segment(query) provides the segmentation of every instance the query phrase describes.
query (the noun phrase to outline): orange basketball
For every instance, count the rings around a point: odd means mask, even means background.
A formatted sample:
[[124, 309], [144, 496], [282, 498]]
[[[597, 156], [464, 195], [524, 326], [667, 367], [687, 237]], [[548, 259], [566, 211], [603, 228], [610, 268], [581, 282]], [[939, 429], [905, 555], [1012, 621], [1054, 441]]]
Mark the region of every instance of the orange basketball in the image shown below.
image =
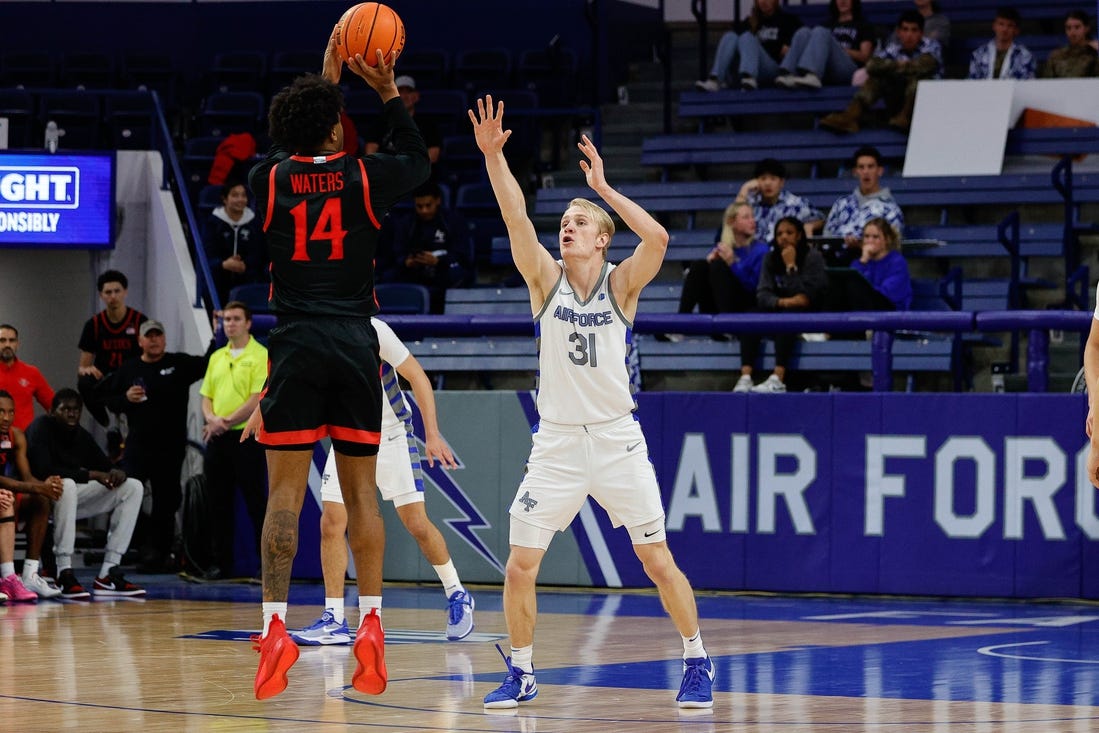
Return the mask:
[[361, 54], [368, 65], [373, 66], [377, 63], [376, 51], [381, 50], [384, 59], [389, 62], [391, 54], [398, 53], [404, 48], [406, 36], [404, 24], [395, 11], [386, 5], [376, 2], [365, 2], [353, 6], [345, 12], [338, 23], [336, 42], [339, 55], [345, 61], [357, 54]]

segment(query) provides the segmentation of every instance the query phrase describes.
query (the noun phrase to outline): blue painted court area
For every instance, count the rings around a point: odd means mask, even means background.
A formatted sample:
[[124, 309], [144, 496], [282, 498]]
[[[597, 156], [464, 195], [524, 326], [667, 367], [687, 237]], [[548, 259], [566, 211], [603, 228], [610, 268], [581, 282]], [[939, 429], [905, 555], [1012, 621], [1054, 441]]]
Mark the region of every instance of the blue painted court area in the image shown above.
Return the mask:
[[[1099, 605], [1074, 602], [1034, 602], [877, 598], [701, 595], [697, 601], [707, 646], [736, 650], [738, 639], [722, 638], [719, 645], [712, 627], [730, 628], [722, 622], [740, 622], [746, 631], [761, 622], [782, 624], [783, 642], [768, 650], [713, 654], [717, 667], [716, 691], [810, 696], [1099, 706]], [[537, 668], [539, 684], [667, 690], [676, 688], [682, 673], [678, 659], [661, 659], [655, 650], [651, 661]], [[617, 624], [664, 616], [658, 597], [653, 592], [591, 592], [547, 589], [539, 594], [540, 618], [563, 614], [619, 619]], [[224, 584], [195, 585], [172, 582], [149, 586], [151, 597], [259, 603], [259, 586]], [[386, 587], [384, 598], [386, 608], [440, 608], [439, 591], [433, 587]], [[292, 606], [322, 603], [323, 588], [312, 585], [295, 585], [291, 592]], [[502, 610], [500, 589], [476, 589], [478, 613]], [[393, 643], [431, 642], [413, 630], [387, 629]], [[499, 682], [501, 669], [483, 669], [471, 678], [477, 682]], [[244, 638], [227, 631], [211, 630], [191, 638]], [[483, 634], [472, 641], [491, 644], [503, 634]], [[752, 631], [754, 648], [760, 648], [761, 638]], [[348, 601], [353, 604], [354, 588], [348, 587]]]

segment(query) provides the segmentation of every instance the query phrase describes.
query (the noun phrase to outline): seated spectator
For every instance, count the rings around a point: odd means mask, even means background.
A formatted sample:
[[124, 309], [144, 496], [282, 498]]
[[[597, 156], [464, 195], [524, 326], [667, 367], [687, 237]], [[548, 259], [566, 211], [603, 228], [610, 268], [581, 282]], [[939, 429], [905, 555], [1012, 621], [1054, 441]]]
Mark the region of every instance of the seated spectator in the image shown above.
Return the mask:
[[700, 313], [742, 312], [752, 310], [756, 305], [756, 289], [759, 283], [762, 262], [768, 251], [767, 243], [756, 237], [757, 226], [750, 206], [743, 200], [728, 205], [717, 243], [705, 259], [691, 263], [686, 270], [678, 313], [692, 313], [697, 304]]
[[782, 163], [773, 158], [767, 158], [760, 161], [754, 169], [753, 178], [745, 182], [741, 187], [734, 202], [745, 202], [751, 205], [759, 236], [767, 242], [774, 238], [774, 226], [783, 217], [795, 217], [810, 229], [818, 227], [823, 218], [821, 212], [812, 207], [807, 200], [785, 189], [786, 169]]
[[971, 57], [968, 78], [974, 80], [997, 79], [1031, 79], [1035, 77], [1036, 59], [1026, 47], [1015, 43], [1020, 31], [1020, 16], [1017, 10], [1011, 7], [1002, 7], [997, 10], [992, 27], [994, 38], [986, 44], [975, 49]]
[[913, 291], [907, 262], [900, 251], [900, 236], [887, 220], [879, 217], [869, 220], [864, 229], [861, 244], [861, 257], [850, 266], [865, 277], [875, 289], [893, 303], [897, 310], [908, 310], [911, 306]]
[[[13, 601], [35, 602], [38, 598], [55, 598], [62, 591], [39, 574], [41, 563], [40, 553], [47, 530], [52, 502], [62, 498], [63, 484], [61, 476], [51, 475], [42, 480], [35, 478], [30, 469], [26, 435], [14, 423], [17, 412], [14, 398], [6, 391], [0, 389], [0, 489], [8, 491], [15, 495], [14, 513], [0, 512], [0, 591]], [[14, 571], [14, 555], [9, 551], [8, 538], [14, 543], [14, 523], [17, 519], [23, 523], [26, 539], [26, 550], [21, 577]], [[8, 476], [10, 470], [15, 476]]]
[[903, 213], [888, 187], [882, 187], [880, 182], [884, 170], [881, 153], [873, 146], [862, 146], [853, 155], [853, 174], [858, 180], [858, 185], [852, 193], [837, 199], [830, 210], [824, 225], [823, 235], [833, 237], [843, 237], [850, 251], [850, 261], [858, 258], [862, 234], [867, 223], [873, 218], [885, 218], [900, 236], [903, 231], [904, 219]]
[[[414, 78], [407, 74], [396, 77], [395, 82], [402, 101], [406, 109], [420, 131], [428, 150], [428, 156], [433, 168], [439, 159], [442, 143], [442, 136], [437, 126], [429, 119], [416, 116], [416, 105], [420, 97]], [[381, 115], [376, 115], [364, 138], [364, 154], [372, 154], [376, 152], [395, 153], [396, 149], [391, 138], [392, 130], [385, 127], [385, 121]]]
[[446, 210], [442, 205], [442, 193], [437, 183], [429, 180], [413, 193], [414, 213], [393, 212], [383, 225], [378, 255], [379, 281], [413, 283], [426, 286], [431, 294], [431, 313], [443, 314], [446, 289], [472, 285], [473, 274], [472, 249], [469, 227], [459, 213]]
[[829, 0], [829, 23], [811, 29], [802, 27], [795, 32], [788, 52], [780, 63], [781, 73], [775, 80], [776, 86], [792, 89], [796, 87], [819, 88], [824, 84], [837, 86], [851, 85], [854, 73], [866, 64], [875, 49], [877, 39], [875, 27], [862, 17], [861, 0]]
[[1066, 14], [1064, 25], [1067, 45], [1053, 51], [1041, 69], [1041, 78], [1084, 78], [1099, 75], [1099, 53], [1089, 42], [1092, 29], [1091, 19], [1087, 12], [1082, 10], [1073, 10]]
[[731, 86], [737, 80], [742, 89], [755, 89], [762, 85], [770, 85], [780, 72], [779, 64], [786, 55], [795, 31], [802, 25], [798, 17], [782, 10], [778, 0], [756, 0], [748, 18], [734, 24], [734, 30], [724, 34], [719, 41], [709, 79], [696, 81], [695, 87], [703, 91], [714, 91]]
[[246, 283], [263, 282], [267, 277], [268, 259], [262, 229], [262, 224], [248, 205], [248, 192], [243, 182], [234, 180], [223, 185], [221, 200], [222, 205], [214, 209], [207, 222], [204, 243], [204, 248], [220, 302], [227, 301], [232, 288]]
[[126, 359], [141, 354], [138, 342], [138, 328], [147, 318], [143, 313], [127, 306], [128, 280], [125, 274], [116, 270], [107, 270], [96, 279], [100, 299], [104, 304], [104, 309], [85, 322], [78, 344], [80, 355], [78, 367], [78, 389], [86, 407], [97, 422], [105, 428], [109, 423], [109, 414], [95, 393], [95, 386]]
[[[5, 489], [0, 489], [0, 568], [10, 565], [12, 575], [22, 587], [22, 583], [14, 572], [15, 520], [15, 498], [13, 493]], [[17, 593], [21, 597], [15, 598], [11, 597], [5, 590], [5, 584], [0, 579], [0, 603], [8, 602], [37, 601], [37, 595], [23, 586]]]
[[879, 99], [884, 99], [891, 127], [907, 132], [910, 127], [917, 85], [920, 80], [941, 78], [943, 65], [942, 50], [938, 42], [924, 36], [924, 17], [914, 10], [903, 12], [897, 24], [897, 39], [876, 53], [866, 64], [867, 80], [857, 92], [846, 110], [830, 114], [820, 120], [820, 125], [837, 133], [857, 133], [863, 117]]
[[[803, 224], [794, 217], [785, 217], [777, 223], [775, 239], [764, 261], [757, 291], [757, 310], [763, 312], [803, 312], [818, 309], [826, 289], [827, 279], [825, 263], [821, 253], [809, 246]], [[753, 386], [752, 374], [759, 361], [763, 336], [759, 334], [744, 334], [739, 336], [742, 362], [741, 375], [734, 388], [734, 392], [782, 393], [786, 391], [785, 379], [788, 366], [799, 337], [797, 333], [779, 333], [771, 337], [775, 345], [775, 367], [772, 374], [760, 384]]]
[[15, 408], [14, 426], [24, 431], [34, 418], [34, 402], [36, 401], [48, 412], [54, 392], [38, 368], [18, 358], [17, 354], [20, 347], [19, 333], [14, 325], [0, 323], [0, 389], [8, 393], [15, 401]]
[[[914, 0], [915, 9], [924, 19], [924, 37], [936, 41], [944, 51], [949, 47], [951, 36], [951, 23], [949, 18], [941, 12], [940, 3], [936, 0]], [[889, 40], [896, 40], [896, 35]]]
[[126, 580], [118, 567], [128, 548], [141, 508], [144, 492], [142, 482], [127, 477], [122, 470], [115, 468], [89, 432], [79, 425], [84, 403], [76, 390], [64, 388], [57, 391], [53, 400], [51, 414], [37, 417], [27, 430], [31, 471], [39, 475], [57, 474], [62, 477], [63, 491], [54, 508], [54, 552], [62, 598], [85, 599], [90, 595], [73, 573], [72, 566], [77, 520], [102, 514], [110, 514], [105, 553], [99, 574], [95, 579], [92, 591], [97, 597], [144, 596], [144, 589]]

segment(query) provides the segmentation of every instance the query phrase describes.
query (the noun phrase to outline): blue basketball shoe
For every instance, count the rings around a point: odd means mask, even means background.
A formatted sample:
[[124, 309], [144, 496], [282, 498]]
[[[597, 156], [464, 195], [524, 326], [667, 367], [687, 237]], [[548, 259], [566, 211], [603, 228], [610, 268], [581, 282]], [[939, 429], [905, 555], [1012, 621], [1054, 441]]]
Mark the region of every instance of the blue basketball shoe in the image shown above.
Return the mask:
[[510, 657], [505, 656], [498, 643], [496, 647], [504, 659], [508, 672], [503, 682], [497, 689], [485, 696], [484, 701], [484, 707], [492, 709], [507, 708], [516, 708], [520, 702], [526, 702], [536, 697], [538, 693], [537, 685], [533, 670], [529, 673], [513, 666]]
[[292, 632], [290, 636], [298, 645], [350, 645], [352, 641], [352, 636], [349, 631], [346, 621], [337, 623], [332, 612], [326, 609], [320, 618], [310, 625], [298, 631]]
[[684, 659], [684, 675], [680, 690], [676, 698], [680, 708], [709, 708], [713, 706], [712, 684], [715, 674], [714, 666], [709, 657]]
[[473, 631], [474, 625], [473, 620], [474, 600], [468, 592], [462, 591], [455, 591], [448, 600], [448, 618], [446, 630], [446, 638], [453, 641], [463, 639]]

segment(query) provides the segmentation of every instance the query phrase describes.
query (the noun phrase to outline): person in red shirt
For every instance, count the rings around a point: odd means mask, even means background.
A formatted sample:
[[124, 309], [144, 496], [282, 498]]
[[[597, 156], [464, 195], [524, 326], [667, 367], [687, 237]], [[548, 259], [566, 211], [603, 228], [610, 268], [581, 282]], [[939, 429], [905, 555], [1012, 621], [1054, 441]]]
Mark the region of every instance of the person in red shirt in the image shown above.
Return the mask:
[[15, 401], [16, 416], [13, 425], [23, 431], [35, 417], [33, 403], [36, 399], [48, 415], [54, 395], [54, 391], [37, 368], [16, 358], [19, 345], [18, 330], [13, 326], [8, 324], [0, 324], [0, 390], [6, 391], [12, 395]]

